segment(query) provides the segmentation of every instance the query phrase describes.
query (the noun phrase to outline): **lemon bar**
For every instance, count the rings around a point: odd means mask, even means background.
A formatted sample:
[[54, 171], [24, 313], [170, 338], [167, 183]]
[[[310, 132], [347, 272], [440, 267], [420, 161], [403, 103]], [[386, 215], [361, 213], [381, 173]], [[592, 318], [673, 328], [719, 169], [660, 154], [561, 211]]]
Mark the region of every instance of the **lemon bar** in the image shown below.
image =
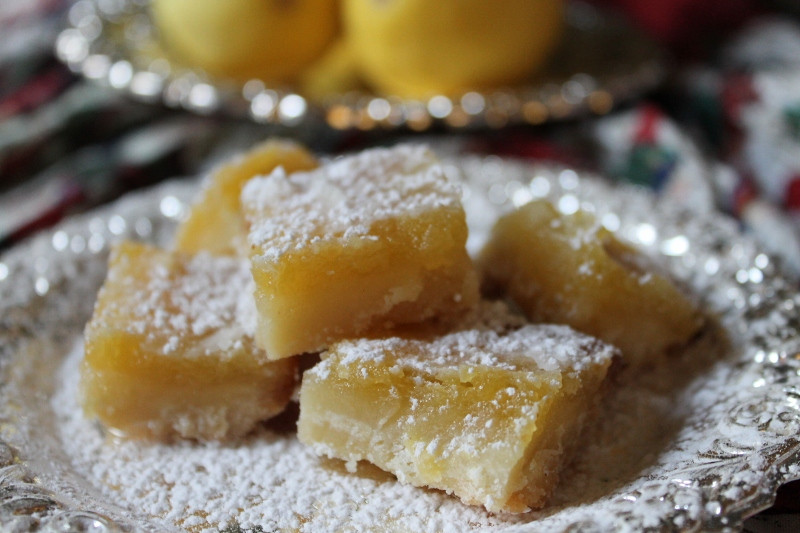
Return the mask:
[[133, 438], [168, 439], [176, 437], [212, 440], [244, 435], [258, 422], [281, 412], [289, 400], [295, 381], [295, 364], [293, 360], [269, 361], [253, 342], [255, 316], [251, 279], [246, 259], [211, 256], [205, 253], [192, 256], [159, 250], [143, 244], [124, 242], [112, 249], [107, 279], [100, 291], [93, 315], [85, 330], [85, 355], [81, 368], [81, 400], [87, 416], [98, 420], [114, 433]]
[[246, 153], [222, 165], [212, 172], [191, 209], [188, 218], [180, 224], [176, 234], [175, 245], [177, 250], [193, 253], [205, 251], [218, 255], [246, 255], [246, 228], [240, 205], [240, 197], [243, 186], [248, 180], [257, 175], [270, 173], [279, 166], [289, 173], [300, 170], [308, 170], [317, 167], [317, 161], [304, 147], [292, 141], [279, 139], [271, 139], [257, 145]]
[[433, 154], [423, 146], [403, 145], [388, 149], [374, 149], [336, 160], [313, 171], [288, 174], [281, 169], [248, 182], [242, 193], [243, 208], [250, 227], [249, 238], [259, 320], [255, 341], [274, 359], [319, 350], [334, 341], [369, 332], [387, 330], [396, 325], [456, 315], [473, 306], [478, 298], [477, 276], [465, 248], [467, 229], [458, 186], [448, 180]]
[[299, 439], [320, 455], [341, 459], [351, 466], [364, 459], [397, 476], [401, 482], [444, 490], [468, 504], [482, 505], [490, 511], [522, 512], [543, 506], [558, 481], [560, 468], [573, 450], [585, 415], [594, 401], [617, 350], [603, 342], [560, 325], [527, 325], [511, 328], [502, 327], [503, 319], [492, 318], [483, 322], [434, 338], [399, 337], [343, 341], [332, 345], [319, 364], [304, 374], [300, 395]]
[[568, 216], [562, 215], [547, 201], [534, 201], [499, 219], [479, 262], [489, 285], [502, 286], [532, 320], [563, 323], [620, 347], [626, 361], [634, 365], [648, 364], [672, 347], [684, 343], [697, 332], [703, 322], [697, 307], [669, 278], [656, 271], [639, 252], [619, 240], [590, 214], [583, 211]]

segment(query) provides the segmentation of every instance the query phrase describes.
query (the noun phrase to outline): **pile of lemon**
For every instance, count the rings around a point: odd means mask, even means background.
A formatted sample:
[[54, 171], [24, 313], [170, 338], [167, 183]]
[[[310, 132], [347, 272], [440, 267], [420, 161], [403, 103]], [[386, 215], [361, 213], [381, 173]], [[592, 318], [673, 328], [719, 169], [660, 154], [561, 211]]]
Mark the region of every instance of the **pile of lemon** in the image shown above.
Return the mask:
[[314, 95], [348, 90], [360, 79], [377, 92], [408, 98], [422, 98], [436, 94], [451, 94], [515, 83], [527, 77], [542, 66], [561, 37], [564, 0], [152, 0], [151, 11], [166, 49], [185, 63], [201, 67], [213, 75], [241, 80], [257, 78], [271, 84], [298, 84]]

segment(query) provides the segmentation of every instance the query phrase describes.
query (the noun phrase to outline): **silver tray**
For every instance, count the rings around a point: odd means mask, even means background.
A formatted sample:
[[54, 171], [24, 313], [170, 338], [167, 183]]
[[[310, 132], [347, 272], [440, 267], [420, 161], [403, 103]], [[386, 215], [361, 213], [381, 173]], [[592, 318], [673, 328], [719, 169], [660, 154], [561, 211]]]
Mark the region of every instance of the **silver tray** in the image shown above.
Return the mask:
[[311, 128], [326, 124], [335, 129], [393, 129], [403, 127], [419, 131], [442, 125], [452, 128], [499, 127], [517, 123], [537, 124], [588, 114], [604, 115], [617, 105], [656, 87], [666, 75], [666, 56], [656, 44], [622, 20], [582, 2], [570, 1], [566, 19], [567, 31], [561, 46], [544, 72], [521, 84], [492, 91], [470, 91], [456, 98], [437, 94], [424, 101], [398, 98], [374, 93], [366, 89], [331, 95], [322, 102], [311, 102], [292, 86], [268, 87], [258, 79], [239, 84], [215, 78], [196, 68], [187, 68], [176, 63], [160, 47], [154, 26], [147, 13], [148, 0], [124, 0], [102, 1], [80, 0], [71, 8], [65, 28], [57, 40], [56, 55], [76, 73], [125, 93], [137, 99], [203, 114], [218, 113], [294, 128]]
[[735, 222], [718, 214], [690, 212], [639, 190], [612, 186], [590, 175], [567, 169], [495, 158], [459, 157], [447, 161], [448, 172], [463, 177], [472, 251], [478, 249], [495, 217], [504, 210], [539, 196], [549, 197], [564, 211], [591, 209], [607, 225], [654, 257], [694, 294], [719, 325], [685, 349], [669, 368], [618, 388], [588, 432], [577, 460], [567, 468], [552, 504], [541, 511], [517, 515], [492, 515], [439, 492], [413, 488], [366, 467], [351, 475], [335, 463], [317, 460], [298, 443], [292, 431], [270, 424], [241, 442], [218, 445], [149, 445], [113, 441], [82, 417], [75, 398], [81, 334], [104, 276], [108, 243], [128, 236], [166, 245], [198, 186], [195, 180], [168, 183], [64, 223], [0, 256], [0, 526], [1, 530], [114, 531], [222, 530], [233, 531], [642, 531], [720, 531], [741, 528], [744, 520], [770, 505], [780, 484], [800, 477], [800, 346], [797, 290], [768, 256], [738, 230]]

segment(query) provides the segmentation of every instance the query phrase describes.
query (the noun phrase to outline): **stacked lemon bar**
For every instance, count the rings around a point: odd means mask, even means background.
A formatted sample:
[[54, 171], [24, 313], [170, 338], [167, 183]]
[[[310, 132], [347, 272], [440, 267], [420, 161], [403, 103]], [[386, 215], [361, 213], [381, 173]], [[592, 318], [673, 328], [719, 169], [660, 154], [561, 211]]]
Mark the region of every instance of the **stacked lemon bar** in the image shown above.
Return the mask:
[[431, 332], [385, 338], [348, 340], [333, 344], [325, 354], [322, 362], [305, 374], [301, 390], [301, 411], [297, 436], [317, 453], [349, 461], [367, 460], [397, 476], [400, 481], [441, 489], [458, 496], [466, 503], [483, 505], [489, 510], [519, 512], [543, 506], [559, 477], [560, 468], [575, 442], [582, 423], [604, 379], [616, 350], [609, 345], [561, 325], [529, 325], [510, 313], [503, 303], [483, 303], [457, 327], [439, 335]]
[[478, 298], [477, 276], [465, 248], [467, 229], [458, 186], [446, 179], [432, 152], [421, 146], [402, 145], [392, 149], [376, 149], [340, 159], [313, 171], [288, 174], [280, 170], [248, 182], [243, 191], [243, 208], [249, 224], [252, 270], [256, 285], [256, 303], [259, 311], [258, 342], [273, 359], [322, 350], [335, 340], [388, 331], [397, 325], [452, 317], [474, 306]]
[[258, 175], [268, 173], [279, 167], [288, 172], [313, 169], [318, 165], [316, 159], [305, 149], [296, 143], [280, 139], [271, 139], [256, 146], [248, 152], [239, 156], [215, 169], [208, 181], [202, 189], [198, 198], [193, 205], [188, 218], [178, 228], [174, 244], [178, 250], [192, 253], [208, 251], [218, 255], [246, 255], [247, 247], [247, 229], [240, 206], [240, 198], [242, 190], [247, 181]]
[[111, 432], [131, 438], [168, 440], [174, 437], [213, 440], [245, 435], [260, 421], [280, 413], [288, 403], [296, 382], [295, 360], [271, 361], [255, 343], [256, 312], [252, 295], [254, 289], [248, 259], [235, 255], [246, 248], [246, 226], [237, 202], [244, 182], [257, 174], [270, 172], [278, 166], [292, 170], [312, 168], [317, 162], [302, 146], [284, 141], [266, 141], [235, 161], [220, 167], [211, 174], [189, 216], [179, 227], [175, 250], [161, 250], [147, 245], [124, 242], [112, 249], [107, 277], [100, 291], [92, 318], [85, 329], [85, 356], [81, 366], [81, 398], [86, 414], [101, 421]]
[[205, 253], [190, 255], [160, 250], [143, 244], [128, 242], [116, 246], [111, 255], [108, 275], [98, 297], [93, 317], [85, 330], [86, 344], [82, 371], [84, 408], [112, 430], [128, 437], [168, 439], [174, 436], [203, 439], [216, 439], [245, 434], [259, 421], [281, 412], [289, 400], [295, 381], [295, 364], [293, 360], [269, 361], [254, 343], [255, 311], [252, 299], [252, 282], [247, 264], [235, 258], [215, 257]]
[[[241, 191], [239, 203], [209, 187], [179, 231], [179, 252], [155, 251], [131, 244], [119, 247], [112, 255], [108, 277], [87, 330], [83, 385], [85, 410], [113, 429], [135, 436], [218, 438], [240, 435], [284, 406], [295, 381], [295, 359], [306, 352], [320, 353], [321, 361], [302, 377], [298, 438], [319, 454], [353, 463], [364, 459], [396, 475], [399, 481], [443, 490], [492, 511], [520, 512], [545, 505], [577, 441], [583, 421], [597, 402], [610, 366], [620, 356], [615, 341], [635, 360], [646, 358], [642, 343], [577, 320], [557, 306], [545, 318], [575, 325], [534, 325], [503, 303], [481, 300], [478, 271], [466, 251], [467, 228], [458, 185], [448, 180], [435, 156], [424, 146], [407, 145], [370, 150], [319, 166], [298, 147], [282, 146], [265, 160], [247, 167], [250, 157], [227, 169], [215, 187]], [[585, 291], [557, 287], [572, 264], [584, 264], [560, 246], [552, 234], [524, 231], [527, 223], [512, 218], [501, 222], [479, 263], [483, 279], [503, 287], [534, 320], [543, 318], [522, 286], [528, 283], [556, 292], [554, 303], [572, 297], [594, 317], [606, 300], [591, 302], [594, 285]], [[663, 343], [683, 342], [697, 327], [693, 306], [673, 321], [646, 331], [681, 330]], [[552, 250], [551, 266], [558, 274], [528, 274], [527, 248], [538, 248], [545, 261]], [[631, 260], [615, 260], [645, 288], [669, 300], [660, 280], [652, 290], [645, 272]], [[644, 321], [660, 322], [672, 309], [659, 302], [657, 315]], [[547, 212], [545, 225], [552, 229], [565, 222]], [[602, 234], [598, 245], [605, 251], [618, 245]], [[621, 246], [615, 256], [636, 253]], [[233, 256], [215, 258], [200, 249]]]

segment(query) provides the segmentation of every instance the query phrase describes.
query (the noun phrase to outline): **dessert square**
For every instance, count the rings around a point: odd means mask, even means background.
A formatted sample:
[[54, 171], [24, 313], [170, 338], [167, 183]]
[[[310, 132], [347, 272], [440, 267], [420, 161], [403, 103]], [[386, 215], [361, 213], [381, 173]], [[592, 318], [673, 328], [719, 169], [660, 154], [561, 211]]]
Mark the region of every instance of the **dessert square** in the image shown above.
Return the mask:
[[401, 482], [444, 490], [459, 497], [464, 503], [484, 505], [489, 511], [521, 512], [543, 506], [557, 483], [560, 470], [574, 448], [584, 418], [598, 398], [598, 392], [617, 350], [609, 345], [561, 325], [512, 325], [503, 306], [486, 304], [472, 325], [438, 337], [423, 332], [417, 337], [399, 337], [342, 341], [331, 346], [319, 364], [304, 374], [301, 387], [298, 437], [318, 454], [347, 461], [351, 465], [364, 459], [397, 476]]
[[619, 241], [590, 214], [582, 211], [569, 216], [561, 214], [547, 201], [534, 201], [501, 218], [497, 223], [479, 261], [487, 285], [502, 287], [533, 321], [562, 323], [616, 345], [622, 350], [625, 361], [634, 365], [649, 364], [673, 347], [687, 342], [701, 327], [703, 319], [693, 302], [666, 276], [660, 273], [635, 249]]
[[248, 180], [257, 175], [269, 173], [280, 166], [288, 173], [300, 170], [309, 170], [317, 167], [317, 161], [304, 147], [292, 141], [280, 139], [271, 139], [257, 145], [247, 152], [215, 169], [209, 177], [196, 201], [192, 205], [188, 218], [180, 224], [176, 233], [175, 249], [189, 253], [207, 251], [216, 255], [247, 255], [247, 231], [240, 204], [240, 197], [243, 186]]
[[254, 342], [255, 314], [250, 273], [246, 259], [211, 256], [205, 253], [194, 256], [160, 250], [143, 244], [124, 242], [112, 249], [107, 279], [100, 291], [93, 315], [85, 330], [85, 356], [81, 366], [81, 399], [86, 414], [99, 420], [112, 432], [133, 438], [169, 439], [175, 437], [208, 440], [239, 436], [251, 430], [256, 423], [281, 412], [289, 400], [295, 381], [295, 364], [294, 360], [270, 361]]
[[274, 359], [323, 349], [332, 342], [365, 333], [389, 330], [396, 325], [455, 316], [474, 305], [478, 298], [477, 277], [465, 247], [467, 229], [458, 186], [448, 180], [432, 152], [421, 146], [403, 145], [388, 149], [375, 149], [339, 159], [315, 170], [288, 175], [281, 169], [248, 182], [242, 193], [243, 208], [250, 227], [251, 258], [259, 319], [256, 341]]

